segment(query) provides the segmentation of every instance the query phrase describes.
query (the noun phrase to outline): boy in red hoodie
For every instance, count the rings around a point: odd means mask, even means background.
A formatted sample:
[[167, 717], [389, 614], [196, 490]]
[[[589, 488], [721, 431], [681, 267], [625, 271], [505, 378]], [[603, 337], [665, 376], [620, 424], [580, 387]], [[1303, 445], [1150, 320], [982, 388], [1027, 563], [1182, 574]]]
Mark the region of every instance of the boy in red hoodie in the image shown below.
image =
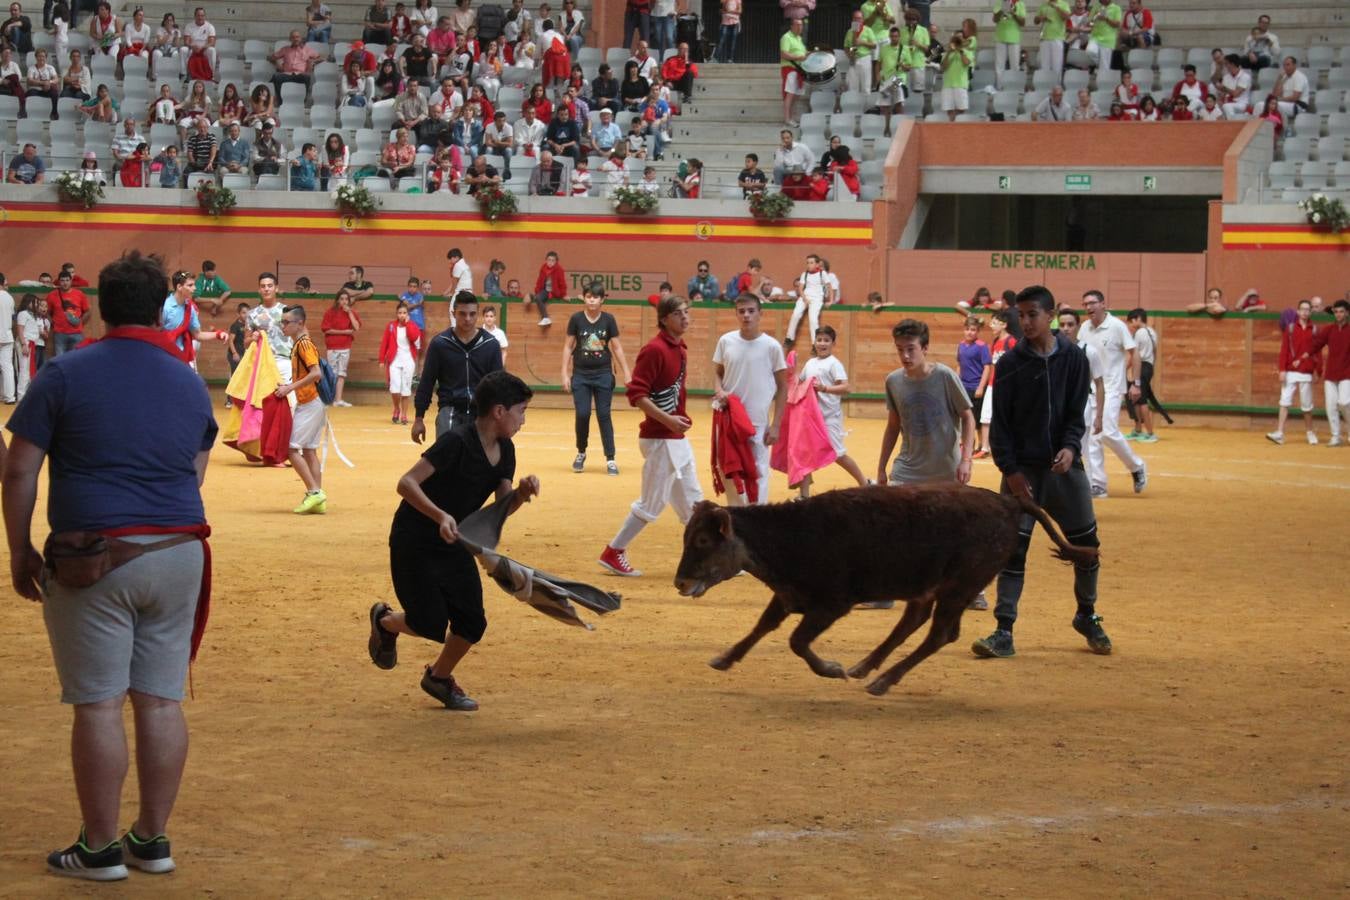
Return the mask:
[[1314, 353], [1319, 355], [1323, 347], [1328, 349], [1324, 372], [1324, 385], [1326, 412], [1331, 429], [1330, 447], [1341, 446], [1344, 442], [1341, 430], [1342, 423], [1350, 429], [1350, 300], [1340, 299], [1333, 304], [1332, 309], [1335, 320], [1333, 324], [1318, 329], [1314, 344]]
[[539, 272], [533, 294], [533, 301], [537, 306], [540, 317], [538, 324], [541, 328], [552, 324], [548, 314], [548, 301], [563, 299], [567, 296], [565, 274], [559, 263], [558, 253], [549, 250]]
[[1278, 365], [1281, 387], [1277, 429], [1265, 436], [1275, 444], [1284, 444], [1284, 427], [1296, 388], [1299, 392], [1301, 409], [1305, 421], [1308, 444], [1316, 445], [1318, 441], [1313, 423], [1312, 381], [1320, 368], [1319, 348], [1317, 343], [1318, 329], [1311, 321], [1312, 301], [1305, 299], [1298, 302], [1296, 321], [1282, 334]]

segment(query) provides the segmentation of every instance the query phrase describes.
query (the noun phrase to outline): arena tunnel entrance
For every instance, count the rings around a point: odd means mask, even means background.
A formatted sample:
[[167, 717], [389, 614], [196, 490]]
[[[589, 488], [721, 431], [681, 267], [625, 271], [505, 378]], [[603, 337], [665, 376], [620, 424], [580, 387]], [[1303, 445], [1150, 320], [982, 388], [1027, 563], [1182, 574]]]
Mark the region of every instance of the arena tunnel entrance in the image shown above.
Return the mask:
[[943, 194], [922, 196], [920, 206], [928, 206], [914, 249], [983, 250], [1033, 246], [1043, 251], [1084, 252], [1203, 253], [1207, 248], [1209, 198], [1198, 196], [1069, 196]]

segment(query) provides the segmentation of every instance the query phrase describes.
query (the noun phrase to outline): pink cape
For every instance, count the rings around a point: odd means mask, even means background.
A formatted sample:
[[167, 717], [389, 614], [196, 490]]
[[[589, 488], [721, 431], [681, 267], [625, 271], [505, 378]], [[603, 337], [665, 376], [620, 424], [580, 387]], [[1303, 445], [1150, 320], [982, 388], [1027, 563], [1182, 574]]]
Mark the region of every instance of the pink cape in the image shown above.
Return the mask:
[[780, 437], [771, 450], [771, 468], [788, 474], [789, 487], [796, 487], [807, 475], [832, 463], [837, 459], [814, 390], [816, 379], [798, 380], [794, 378], [791, 383], [780, 429]]

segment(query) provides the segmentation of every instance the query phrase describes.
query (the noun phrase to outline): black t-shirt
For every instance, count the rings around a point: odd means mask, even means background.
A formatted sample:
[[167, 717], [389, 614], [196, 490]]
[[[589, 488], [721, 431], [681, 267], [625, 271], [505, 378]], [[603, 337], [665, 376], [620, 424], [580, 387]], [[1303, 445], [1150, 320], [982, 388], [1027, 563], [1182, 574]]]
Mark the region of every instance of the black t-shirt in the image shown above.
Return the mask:
[[[436, 471], [420, 485], [429, 499], [460, 522], [483, 505], [494, 493], [503, 480], [513, 480], [516, 462], [514, 444], [508, 439], [499, 439], [500, 459], [496, 467], [489, 463], [473, 421], [468, 421], [454, 427], [439, 438], [423, 455]], [[391, 526], [390, 542], [432, 548], [446, 546], [438, 531], [438, 523], [427, 517], [405, 500], [398, 507]]]
[[349, 281], [343, 284], [342, 289], [354, 293], [358, 293], [364, 291], [373, 289], [373, 283], [366, 281], [357, 282]]
[[426, 77], [430, 75], [429, 66], [432, 54], [428, 47], [423, 46], [420, 50], [415, 47], [409, 47], [402, 55], [408, 76]]
[[[763, 170], [757, 169], [753, 170], [747, 169], [743, 169], [738, 176], [738, 181], [742, 182], [749, 181], [759, 185], [763, 185], [767, 184], [767, 177]], [[750, 191], [743, 187], [743, 195], [749, 196]]]
[[246, 333], [244, 323], [237, 320], [230, 325], [228, 330], [231, 337], [231, 342], [233, 346], [235, 355], [242, 357], [245, 351], [245, 343]]
[[610, 313], [602, 311], [594, 324], [588, 319], [584, 311], [578, 311], [570, 317], [567, 328], [567, 335], [577, 339], [573, 354], [574, 369], [597, 370], [610, 370], [612, 366], [610, 350], [608, 346], [610, 340], [619, 336], [617, 321]]

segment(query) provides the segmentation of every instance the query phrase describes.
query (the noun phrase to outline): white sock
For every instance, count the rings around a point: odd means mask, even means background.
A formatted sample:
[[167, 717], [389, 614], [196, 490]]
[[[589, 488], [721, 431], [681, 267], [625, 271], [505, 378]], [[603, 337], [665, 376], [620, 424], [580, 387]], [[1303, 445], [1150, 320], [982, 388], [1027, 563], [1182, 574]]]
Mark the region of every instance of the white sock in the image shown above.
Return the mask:
[[610, 547], [616, 550], [625, 550], [644, 528], [647, 523], [630, 511], [623, 524], [614, 538], [610, 543]]

